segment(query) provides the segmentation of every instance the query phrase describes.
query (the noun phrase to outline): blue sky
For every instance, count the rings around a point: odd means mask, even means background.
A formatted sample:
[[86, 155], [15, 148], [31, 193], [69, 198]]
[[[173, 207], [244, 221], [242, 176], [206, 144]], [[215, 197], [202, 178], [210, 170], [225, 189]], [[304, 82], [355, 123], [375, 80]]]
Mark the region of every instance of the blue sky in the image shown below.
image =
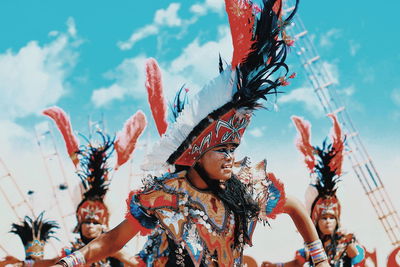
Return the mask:
[[[148, 140], [157, 140], [157, 135], [148, 110], [144, 85], [144, 61], [148, 56], [158, 59], [163, 72], [164, 85], [168, 98], [184, 84], [193, 92], [218, 74], [218, 53], [229, 63], [231, 52], [231, 47], [227, 21], [222, 0], [176, 1], [84, 1], [17, 1], [7, 0], [0, 2], [0, 127], [0, 155], [18, 175], [21, 161], [17, 155], [26, 154], [31, 163], [21, 162], [28, 167], [36, 159], [34, 138], [32, 134], [34, 126], [47, 120], [39, 114], [43, 108], [57, 104], [70, 115], [74, 129], [87, 134], [88, 115], [95, 120], [104, 116], [108, 132], [113, 133], [121, 129], [124, 122], [138, 109], [143, 109], [150, 122], [145, 135]], [[400, 62], [397, 11], [400, 7], [398, 1], [391, 0], [379, 6], [374, 1], [323, 1], [309, 0], [301, 2], [299, 14], [309, 33], [344, 102], [350, 115], [393, 198], [395, 192], [392, 188], [398, 188], [396, 168], [400, 163], [400, 77], [398, 73]], [[246, 135], [246, 140], [238, 154], [249, 154], [258, 160], [266, 156], [274, 171], [286, 178], [288, 191], [302, 198], [304, 190], [297, 182], [307, 183], [306, 171], [294, 146], [295, 131], [289, 119], [292, 114], [303, 116], [312, 122], [313, 144], [320, 144], [329, 131], [331, 123], [324, 115], [319, 104], [312, 93], [294, 52], [289, 59], [291, 70], [299, 74], [290, 87], [285, 88], [287, 93], [278, 98], [278, 110], [258, 111]], [[362, 190], [357, 183], [350, 183], [343, 192], [345, 198], [351, 199], [345, 192], [358, 192], [362, 198]], [[349, 167], [346, 180], [356, 180]], [[57, 134], [58, 145], [63, 152], [61, 138]], [[397, 196], [394, 201], [398, 208], [400, 203]], [[370, 206], [365, 197], [363, 205]], [[140, 157], [134, 160], [140, 164]], [[288, 163], [293, 167], [288, 171]]]

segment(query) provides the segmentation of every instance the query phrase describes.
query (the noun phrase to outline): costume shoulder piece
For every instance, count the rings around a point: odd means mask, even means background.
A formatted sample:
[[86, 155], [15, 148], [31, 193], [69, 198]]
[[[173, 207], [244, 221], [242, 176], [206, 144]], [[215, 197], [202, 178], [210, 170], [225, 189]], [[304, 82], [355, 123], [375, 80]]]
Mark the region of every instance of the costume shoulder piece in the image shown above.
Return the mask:
[[283, 183], [278, 179], [275, 176], [272, 172], [267, 172], [266, 168], [267, 162], [264, 160], [251, 167], [250, 158], [246, 157], [244, 159], [236, 164], [240, 164], [240, 169], [237, 174], [237, 176], [242, 183], [246, 185], [248, 190], [252, 194], [254, 199], [259, 203], [260, 211], [258, 218], [266, 222], [268, 218], [273, 219], [279, 214], [283, 212], [283, 208], [285, 201], [285, 192]]

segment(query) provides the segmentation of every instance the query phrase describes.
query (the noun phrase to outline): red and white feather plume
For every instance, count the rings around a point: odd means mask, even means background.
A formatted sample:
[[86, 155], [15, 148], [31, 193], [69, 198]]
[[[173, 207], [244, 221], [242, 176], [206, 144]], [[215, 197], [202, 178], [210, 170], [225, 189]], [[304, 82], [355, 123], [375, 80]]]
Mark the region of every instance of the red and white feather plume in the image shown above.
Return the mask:
[[76, 168], [79, 163], [79, 160], [77, 156], [77, 152], [79, 151], [79, 144], [78, 140], [74, 134], [72, 128], [70, 120], [65, 112], [60, 108], [55, 106], [46, 109], [41, 113], [53, 119], [62, 135], [64, 139], [69, 157], [70, 157]]
[[143, 112], [139, 110], [132, 116], [127, 120], [122, 131], [118, 133], [115, 141], [114, 142], [114, 147], [117, 154], [117, 162], [114, 169], [118, 169], [121, 166], [128, 161], [136, 146], [137, 141], [140, 136], [143, 132], [146, 127], [147, 123], [146, 117]]
[[232, 69], [236, 68], [236, 66], [246, 59], [247, 55], [251, 52], [251, 47], [254, 42], [253, 37], [254, 20], [253, 9], [253, 5], [247, 0], [225, 0], [226, 8], [231, 29], [233, 48], [232, 64], [231, 65]]
[[163, 135], [166, 131], [168, 126], [167, 117], [167, 105], [164, 98], [162, 82], [161, 72], [156, 60], [151, 58], [146, 61], [146, 81], [145, 85], [147, 89], [148, 95], [148, 99], [153, 117], [155, 121], [157, 129], [160, 135]]
[[332, 120], [332, 124], [333, 123], [331, 136], [332, 140], [332, 148], [334, 149], [335, 155], [329, 164], [331, 170], [336, 172], [337, 175], [340, 176], [342, 172], [343, 153], [344, 147], [344, 141], [341, 128], [336, 116], [333, 114], [328, 114], [328, 118], [329, 116]]
[[315, 162], [314, 149], [310, 142], [311, 137], [311, 133], [310, 132], [311, 126], [309, 122], [297, 116], [292, 116], [291, 118], [299, 134], [296, 141], [296, 146], [300, 152], [304, 155], [306, 165], [313, 174], [314, 170]]

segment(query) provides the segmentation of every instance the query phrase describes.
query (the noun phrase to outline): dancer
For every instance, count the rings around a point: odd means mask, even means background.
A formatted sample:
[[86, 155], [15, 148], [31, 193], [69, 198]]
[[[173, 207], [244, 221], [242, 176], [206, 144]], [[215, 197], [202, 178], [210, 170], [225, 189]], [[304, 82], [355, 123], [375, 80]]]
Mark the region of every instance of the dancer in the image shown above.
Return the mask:
[[[306, 205], [309, 209], [311, 218], [316, 227], [319, 236], [323, 243], [330, 265], [335, 267], [344, 266], [356, 266], [362, 262], [364, 258], [364, 250], [357, 243], [354, 234], [348, 233], [340, 225], [341, 206], [336, 194], [337, 188], [337, 184], [340, 180], [342, 173], [342, 167], [344, 144], [344, 140], [338, 120], [333, 114], [328, 115], [333, 120], [332, 139], [332, 143], [328, 144], [325, 139], [321, 147], [311, 146], [310, 141], [310, 123], [297, 116], [292, 116], [292, 119], [299, 133], [299, 137], [296, 146], [305, 157], [305, 162], [311, 176], [314, 180], [306, 192]], [[302, 266], [308, 261], [312, 267], [312, 262], [310, 262], [310, 252], [305, 249], [301, 249], [296, 252], [296, 256], [294, 260], [286, 263], [275, 263], [263, 262], [262, 266]]]
[[[103, 133], [98, 131], [100, 140], [88, 140], [87, 146], [79, 146], [77, 138], [73, 134], [71, 123], [63, 110], [57, 107], [53, 107], [45, 110], [43, 113], [53, 119], [62, 134], [72, 161], [76, 167], [80, 167], [77, 172], [85, 191], [82, 200], [77, 206], [76, 215], [78, 223], [74, 231], [80, 235], [70, 246], [63, 249], [60, 257], [65, 257], [89, 243], [89, 242], [108, 230], [109, 216], [109, 210], [104, 202], [104, 198], [109, 186], [109, 176], [111, 169], [108, 162], [115, 148], [117, 152], [117, 162], [114, 170], [126, 163], [133, 151], [138, 138], [144, 130], [146, 124], [146, 120], [143, 113], [139, 111], [129, 119], [124, 128], [123, 132], [118, 135], [115, 141]], [[116, 253], [92, 263], [92, 266], [120, 266], [122, 262], [129, 266], [134, 264], [135, 260], [122, 251], [117, 251]]]
[[[154, 172], [169, 170], [161, 176], [149, 176], [143, 180], [143, 189], [131, 192], [127, 202], [128, 210], [125, 221], [112, 230], [102, 235], [78, 251], [60, 260], [57, 265], [70, 266], [90, 263], [113, 253], [137, 234], [149, 236], [144, 248], [137, 257], [141, 266], [242, 266], [243, 246], [251, 243], [251, 237], [258, 219], [266, 223], [268, 218], [273, 218], [282, 211], [290, 215], [304, 239], [311, 246], [322, 246], [312, 222], [303, 207], [296, 201], [291, 198], [286, 198], [282, 184], [270, 173], [266, 173], [265, 160], [251, 168], [246, 160], [241, 161], [238, 172], [233, 172], [235, 165], [234, 153], [250, 121], [253, 111], [262, 106], [259, 100], [266, 99], [266, 95], [276, 93], [278, 87], [287, 83], [286, 76], [288, 68], [285, 62], [288, 37], [281, 39], [281, 34], [293, 16], [295, 11], [284, 20], [281, 16], [281, 2], [277, 0], [264, 0], [262, 9], [254, 5], [250, 1], [226, 0], [226, 8], [230, 21], [234, 47], [232, 65], [224, 69], [220, 60], [220, 75], [203, 88], [186, 106], [177, 105], [176, 121], [170, 125], [148, 155], [143, 166], [145, 170]], [[318, 266], [327, 266], [325, 251], [313, 254], [313, 258]], [[284, 76], [276, 77], [283, 70]]]

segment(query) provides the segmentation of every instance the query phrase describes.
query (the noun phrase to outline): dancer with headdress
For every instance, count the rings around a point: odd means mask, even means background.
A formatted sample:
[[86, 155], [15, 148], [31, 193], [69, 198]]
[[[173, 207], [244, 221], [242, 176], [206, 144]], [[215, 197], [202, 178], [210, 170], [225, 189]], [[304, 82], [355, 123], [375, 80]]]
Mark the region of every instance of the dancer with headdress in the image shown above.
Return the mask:
[[[114, 170], [116, 170], [128, 161], [135, 148], [137, 140], [143, 132], [147, 124], [145, 115], [140, 111], [133, 115], [125, 124], [123, 129], [114, 140], [103, 133], [99, 131], [100, 141], [94, 142], [88, 140], [87, 146], [80, 146], [78, 140], [73, 132], [71, 124], [69, 119], [65, 112], [59, 107], [52, 107], [44, 110], [43, 114], [53, 119], [60, 131], [64, 139], [68, 153], [73, 163], [77, 169], [77, 173], [82, 183], [84, 190], [83, 197], [76, 210], [77, 225], [74, 232], [79, 233], [79, 237], [67, 247], [63, 248], [61, 253], [61, 257], [53, 259], [46, 259], [36, 258], [31, 261], [37, 266], [51, 266], [61, 258], [66, 256], [81, 248], [97, 237], [108, 230], [109, 216], [109, 210], [107, 206], [104, 202], [104, 198], [107, 192], [109, 184], [109, 174], [112, 169], [109, 165], [109, 160], [114, 150], [118, 153]], [[136, 260], [121, 250], [118, 250], [109, 257], [101, 257], [91, 264], [91, 266], [119, 266], [123, 263], [128, 266], [133, 266]]]
[[[282, 212], [289, 213], [306, 243], [320, 245], [316, 230], [305, 210], [299, 203], [290, 198], [286, 198], [282, 185], [272, 174], [266, 172], [264, 160], [253, 168], [248, 167], [248, 161], [244, 160], [241, 167], [234, 175], [233, 171], [235, 166], [234, 153], [255, 110], [263, 106], [259, 101], [266, 98], [267, 94], [275, 94], [279, 86], [287, 84], [286, 77], [288, 68], [284, 61], [286, 57], [288, 37], [283, 38], [282, 33], [296, 11], [287, 16], [286, 20], [281, 19], [282, 3], [278, 0], [264, 0], [262, 8], [246, 0], [225, 0], [233, 37], [234, 51], [231, 65], [225, 68], [220, 64], [220, 75], [209, 83], [186, 105], [179, 110], [176, 121], [166, 127], [158, 128], [160, 133], [167, 129], [145, 160], [143, 168], [154, 173], [167, 171], [162, 176], [148, 176], [143, 182], [143, 187], [139, 190], [131, 192], [127, 201], [128, 207], [126, 218], [120, 225], [92, 241], [88, 245], [59, 261], [57, 265], [66, 266], [90, 263], [113, 253], [137, 234], [149, 237], [144, 248], [138, 256], [140, 266], [241, 266], [244, 244], [251, 244], [251, 237], [258, 219], [264, 222]], [[325, 252], [321, 251], [312, 257], [318, 266], [327, 266]], [[163, 124], [165, 118], [162, 111], [154, 118]], [[154, 61], [147, 68], [157, 70]], [[285, 72], [283, 76], [277, 77], [281, 71]], [[152, 80], [159, 86], [158, 80]]]
[[[77, 168], [77, 173], [82, 183], [84, 190], [83, 197], [76, 210], [77, 225], [74, 232], [79, 233], [79, 238], [72, 242], [70, 246], [63, 249], [61, 257], [65, 257], [89, 243], [89, 242], [108, 230], [109, 222], [109, 210], [103, 199], [108, 191], [110, 173], [112, 169], [109, 165], [109, 160], [116, 149], [117, 155], [115, 170], [127, 162], [130, 156], [134, 151], [137, 140], [144, 130], [147, 123], [143, 113], [139, 111], [130, 118], [125, 125], [123, 130], [114, 140], [99, 130], [98, 133], [101, 140], [88, 140], [87, 146], [79, 146], [78, 140], [73, 133], [71, 124], [68, 117], [63, 110], [57, 107], [53, 107], [45, 110], [43, 114], [48, 116], [54, 120], [64, 138], [68, 153], [72, 161]], [[133, 265], [134, 259], [122, 251], [118, 251], [109, 257], [103, 258], [90, 265], [95, 266], [120, 266], [122, 262], [128, 265]]]
[[48, 242], [50, 238], [58, 239], [54, 236], [55, 232], [55, 229], [59, 229], [58, 223], [54, 221], [46, 220], [43, 217], [44, 212], [41, 212], [37, 217], [33, 219], [29, 216], [25, 216], [24, 220], [19, 224], [13, 223], [12, 227], [10, 232], [15, 234], [19, 236], [21, 240], [25, 250], [25, 260], [21, 261], [16, 258], [12, 256], [7, 256], [4, 260], [0, 262], [0, 266], [4, 266], [8, 264], [13, 264], [19, 266], [33, 266], [34, 262], [43, 259], [45, 246]]
[[[296, 145], [300, 152], [304, 155], [307, 168], [309, 169], [312, 182], [306, 192], [306, 206], [310, 212], [310, 216], [317, 229], [319, 236], [323, 243], [323, 248], [327, 254], [330, 265], [335, 267], [356, 266], [361, 266], [364, 258], [364, 250], [357, 243], [354, 234], [348, 233], [340, 225], [341, 205], [336, 195], [337, 187], [339, 181], [342, 175], [342, 167], [344, 147], [345, 140], [342, 134], [341, 128], [335, 115], [330, 114], [333, 123], [332, 132], [332, 143], [328, 144], [325, 139], [321, 147], [311, 145], [310, 141], [311, 135], [310, 130], [311, 126], [310, 123], [297, 116], [292, 116], [292, 120], [299, 134]], [[296, 252], [296, 256], [294, 260], [286, 263], [281, 263], [273, 264], [265, 261], [262, 266], [302, 266], [307, 262], [314, 266], [310, 260], [310, 256], [313, 252], [306, 249], [301, 249]]]

